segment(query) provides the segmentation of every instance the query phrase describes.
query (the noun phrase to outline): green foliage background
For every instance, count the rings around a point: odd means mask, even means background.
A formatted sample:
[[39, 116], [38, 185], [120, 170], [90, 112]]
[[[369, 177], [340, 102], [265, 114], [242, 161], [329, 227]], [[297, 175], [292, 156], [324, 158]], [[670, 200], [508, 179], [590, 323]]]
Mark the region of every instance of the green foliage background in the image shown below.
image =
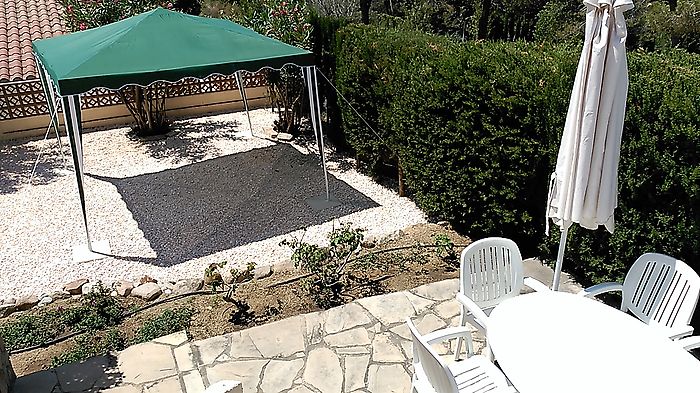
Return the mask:
[[[344, 136], [367, 172], [373, 173], [388, 162], [400, 160], [413, 199], [433, 218], [450, 220], [456, 228], [472, 237], [503, 236], [513, 238], [528, 256], [538, 253], [551, 262], [555, 256], [558, 233], [544, 237], [544, 211], [549, 175], [554, 168], [580, 48], [569, 45], [493, 42], [460, 42], [414, 31], [354, 25], [338, 30], [336, 53], [336, 82], [341, 92], [381, 135], [381, 140], [368, 129], [348, 106], [341, 103]], [[613, 236], [604, 231], [573, 230], [567, 250], [567, 267], [585, 284], [607, 280], [620, 280], [639, 254], [649, 251], [662, 252], [681, 258], [700, 271], [700, 209], [700, 161], [697, 154], [700, 143], [700, 56], [677, 50], [653, 53], [629, 53], [630, 84], [619, 175], [619, 207], [616, 212], [617, 226]]]

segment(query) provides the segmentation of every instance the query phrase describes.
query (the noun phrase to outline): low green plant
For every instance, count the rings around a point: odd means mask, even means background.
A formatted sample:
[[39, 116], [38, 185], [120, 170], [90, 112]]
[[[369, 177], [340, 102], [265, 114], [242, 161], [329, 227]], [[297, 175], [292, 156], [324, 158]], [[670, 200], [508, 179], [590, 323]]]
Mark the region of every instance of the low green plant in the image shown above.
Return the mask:
[[35, 313], [21, 315], [17, 319], [6, 321], [0, 325], [0, 336], [4, 340], [6, 347], [9, 351], [13, 351], [24, 348], [45, 343], [57, 337], [66, 331], [66, 326], [61, 317], [61, 312], [58, 310], [49, 310]]
[[179, 307], [177, 308], [164, 310], [159, 314], [145, 321], [136, 333], [134, 340], [135, 343], [145, 342], [163, 336], [177, 332], [189, 328], [191, 320], [195, 313], [194, 309], [190, 307]]
[[66, 333], [84, 330], [93, 331], [116, 325], [120, 322], [125, 309], [118, 300], [110, 295], [110, 290], [98, 282], [93, 291], [82, 296], [80, 300], [80, 305], [75, 306], [40, 309], [20, 316], [16, 319], [6, 321], [0, 325], [0, 335], [5, 341], [7, 348], [11, 351], [46, 343]]
[[323, 308], [329, 308], [342, 303], [342, 292], [347, 283], [346, 267], [351, 257], [358, 251], [364, 237], [362, 229], [354, 229], [348, 224], [332, 231], [328, 236], [329, 246], [324, 247], [303, 242], [303, 238], [299, 239], [294, 238], [282, 241], [281, 245], [290, 247], [293, 251], [291, 259], [295, 267], [311, 274], [309, 278], [303, 280], [302, 284], [316, 303]]
[[445, 234], [434, 234], [433, 237], [435, 247], [435, 251], [436, 255], [442, 259], [447, 262], [453, 262], [457, 260], [457, 255], [455, 245], [453, 241]]
[[52, 367], [57, 367], [66, 364], [79, 362], [95, 356], [101, 355], [113, 351], [119, 351], [124, 349], [126, 344], [126, 339], [122, 333], [116, 328], [111, 328], [105, 332], [92, 332], [83, 334], [77, 337], [75, 344], [71, 349], [57, 356], [52, 359]]

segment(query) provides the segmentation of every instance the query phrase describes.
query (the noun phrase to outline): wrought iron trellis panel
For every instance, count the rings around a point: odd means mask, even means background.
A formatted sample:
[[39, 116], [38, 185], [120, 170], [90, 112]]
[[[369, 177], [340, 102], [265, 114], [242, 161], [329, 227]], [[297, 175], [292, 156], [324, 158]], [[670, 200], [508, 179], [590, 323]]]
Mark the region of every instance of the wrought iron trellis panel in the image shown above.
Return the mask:
[[[0, 120], [7, 120], [48, 114], [48, 109], [40, 82], [35, 80], [25, 82], [0, 84]], [[229, 91], [239, 89], [234, 76], [213, 75], [202, 80], [191, 78], [186, 78], [175, 84], [169, 85], [167, 91], [168, 97], [181, 97], [208, 93]], [[120, 97], [115, 92], [102, 88], [95, 88], [82, 96], [82, 109], [102, 107], [122, 104]], [[262, 71], [257, 73], [243, 73], [243, 81], [246, 88], [267, 86], [266, 72]], [[60, 111], [60, 100], [56, 101]]]

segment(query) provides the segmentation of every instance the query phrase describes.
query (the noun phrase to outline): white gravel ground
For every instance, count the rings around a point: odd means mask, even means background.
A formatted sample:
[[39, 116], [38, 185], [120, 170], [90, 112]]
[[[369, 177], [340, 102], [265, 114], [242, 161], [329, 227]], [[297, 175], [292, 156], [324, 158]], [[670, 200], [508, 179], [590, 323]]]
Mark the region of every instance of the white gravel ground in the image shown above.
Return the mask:
[[[316, 211], [305, 203], [306, 198], [322, 195], [324, 189], [318, 156], [301, 145], [280, 143], [264, 138], [247, 136], [248, 128], [244, 113], [232, 113], [176, 122], [176, 131], [165, 139], [144, 142], [128, 139], [125, 128], [86, 133], [83, 138], [86, 175], [85, 184], [89, 224], [93, 240], [109, 240], [114, 257], [83, 263], [72, 263], [72, 247], [85, 239], [74, 174], [65, 168], [71, 168], [69, 149], [63, 146], [68, 165], [63, 164], [55, 138], [48, 141], [9, 141], [0, 143], [0, 299], [28, 294], [50, 293], [78, 277], [109, 283], [121, 279], [136, 280], [146, 274], [159, 280], [200, 277], [208, 263], [225, 261], [242, 266], [251, 260], [263, 266], [288, 261], [290, 250], [278, 245], [283, 239], [304, 236], [305, 241], [321, 243], [331, 229], [344, 222], [367, 229], [366, 238], [382, 238], [413, 224], [425, 222], [425, 216], [412, 202], [355, 171], [350, 159], [338, 157], [328, 148], [331, 191], [343, 204], [337, 207]], [[265, 109], [251, 111], [254, 130], [257, 136], [270, 128], [276, 115]], [[28, 177], [38, 152], [43, 147], [45, 151], [32, 186], [28, 184]]]

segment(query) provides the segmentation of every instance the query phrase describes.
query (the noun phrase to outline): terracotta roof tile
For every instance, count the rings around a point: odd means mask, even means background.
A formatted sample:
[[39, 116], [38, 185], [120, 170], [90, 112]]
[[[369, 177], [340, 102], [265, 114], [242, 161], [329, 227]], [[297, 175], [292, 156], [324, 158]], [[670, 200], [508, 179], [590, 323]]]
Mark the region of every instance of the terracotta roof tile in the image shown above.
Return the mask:
[[14, 81], [37, 78], [36, 67], [31, 47], [31, 40], [50, 37], [66, 33], [66, 29], [63, 20], [63, 9], [58, 0], [1, 0], [0, 5], [0, 82]]

